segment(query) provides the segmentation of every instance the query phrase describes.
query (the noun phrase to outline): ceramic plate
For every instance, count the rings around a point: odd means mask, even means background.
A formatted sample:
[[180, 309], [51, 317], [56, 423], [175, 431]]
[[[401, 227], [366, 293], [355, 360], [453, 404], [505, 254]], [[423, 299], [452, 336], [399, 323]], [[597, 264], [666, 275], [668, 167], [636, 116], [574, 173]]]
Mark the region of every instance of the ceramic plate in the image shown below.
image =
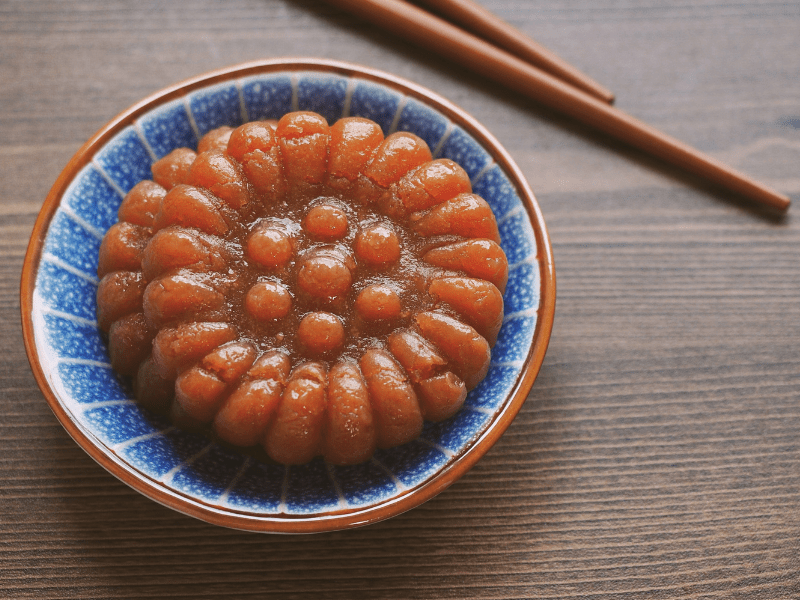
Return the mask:
[[[313, 532], [357, 526], [384, 519], [414, 507], [435, 495], [467, 471], [503, 433], [524, 402], [543, 360], [552, 325], [555, 300], [555, 280], [550, 245], [540, 211], [518, 168], [499, 144], [476, 120], [434, 93], [388, 74], [347, 64], [318, 60], [279, 60], [247, 64], [204, 75], [155, 94], [119, 115], [85, 144], [62, 173], [47, 198], [35, 226], [24, 268], [21, 295], [25, 340], [32, 368], [51, 408], [73, 438], [105, 468], [138, 491], [181, 512], [219, 525], [266, 532]], [[151, 164], [179, 146], [195, 147], [200, 135], [222, 125], [236, 126], [249, 120], [277, 118], [292, 110], [316, 110], [332, 123], [342, 116], [364, 116], [379, 123], [385, 132], [410, 131], [427, 141], [435, 156], [457, 161], [471, 177], [475, 193], [485, 198], [495, 211], [510, 269], [505, 299], [505, 318], [486, 379], [468, 395], [464, 408], [453, 418], [437, 424], [427, 423], [419, 440], [375, 455], [368, 463], [346, 467], [334, 467], [319, 459], [300, 467], [266, 464], [210, 442], [207, 438], [175, 429], [165, 420], [140, 408], [133, 398], [129, 382], [114, 374], [95, 318], [98, 247], [105, 231], [114, 223], [121, 199], [139, 180], [151, 178]]]

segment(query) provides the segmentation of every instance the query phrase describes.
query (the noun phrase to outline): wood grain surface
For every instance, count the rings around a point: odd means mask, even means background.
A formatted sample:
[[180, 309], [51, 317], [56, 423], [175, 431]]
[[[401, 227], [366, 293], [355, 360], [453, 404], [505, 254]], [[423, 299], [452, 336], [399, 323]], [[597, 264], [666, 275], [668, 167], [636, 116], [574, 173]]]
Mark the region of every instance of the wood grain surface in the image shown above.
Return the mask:
[[[800, 598], [800, 229], [795, 208], [783, 219], [773, 218], [514, 95], [314, 0], [0, 1], [0, 383], [0, 598], [532, 598], [613, 600], [726, 598], [763, 600]], [[78, 448], [55, 419], [35, 383], [22, 346], [18, 296], [21, 265], [33, 222], [50, 185], [78, 147], [111, 117], [153, 91], [201, 72], [253, 59], [293, 55], [336, 58], [386, 70], [431, 88], [471, 112], [500, 139], [528, 177], [543, 210], [553, 242], [559, 286], [555, 326], [543, 369], [522, 411], [499, 443], [460, 481], [427, 504], [389, 521], [353, 531], [298, 537], [259, 535], [213, 527], [162, 507], [115, 480]], [[484, 5], [614, 91], [621, 109], [800, 200], [800, 4], [770, 0], [693, 0], [679, 4], [650, 0], [481, 0]]]

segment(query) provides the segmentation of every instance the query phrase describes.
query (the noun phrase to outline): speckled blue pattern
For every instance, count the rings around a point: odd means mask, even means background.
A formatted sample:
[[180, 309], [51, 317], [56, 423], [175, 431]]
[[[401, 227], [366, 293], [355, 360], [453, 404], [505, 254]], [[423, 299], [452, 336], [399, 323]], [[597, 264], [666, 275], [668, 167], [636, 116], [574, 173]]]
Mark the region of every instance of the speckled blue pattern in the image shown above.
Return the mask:
[[528, 353], [528, 346], [533, 335], [538, 317], [534, 314], [530, 316], [513, 316], [507, 317], [499, 334], [493, 353], [494, 362], [501, 364], [517, 364], [520, 368]]
[[486, 377], [468, 396], [464, 405], [479, 410], [487, 410], [494, 412], [506, 399], [507, 391], [511, 389], [519, 373], [519, 365], [510, 364], [506, 365], [497, 363], [497, 351], [492, 355], [495, 360], [488, 372]]
[[[465, 451], [488, 426], [507, 400], [530, 349], [540, 306], [540, 277], [535, 236], [527, 213], [509, 178], [475, 139], [433, 108], [376, 83], [317, 72], [264, 74], [205, 88], [151, 110], [108, 142], [71, 183], [48, 229], [34, 295], [34, 322], [37, 350], [57, 396], [76, 421], [122, 461], [173, 491], [207, 504], [260, 515], [301, 515], [368, 507], [391, 499], [435, 476], [452, 459]], [[277, 118], [295, 108], [318, 111], [332, 122], [345, 113], [372, 118], [387, 132], [393, 128], [418, 134], [441, 156], [458, 161], [473, 180], [474, 190], [488, 200], [496, 214], [511, 271], [505, 296], [506, 314], [486, 379], [468, 395], [465, 408], [450, 420], [436, 424], [426, 423], [421, 439], [399, 448], [378, 451], [370, 462], [350, 467], [331, 467], [319, 458], [304, 466], [288, 468], [264, 463], [209, 442], [205, 437], [180, 431], [139, 407], [131, 398], [130, 385], [111, 370], [105, 344], [95, 321], [96, 268], [100, 238], [115, 221], [122, 195], [148, 174], [152, 161], [181, 146], [196, 146], [197, 136], [221, 125], [237, 125], [245, 119]]]
[[537, 263], [523, 262], [515, 265], [509, 270], [509, 281], [504, 297], [504, 308], [507, 317], [525, 311], [535, 310], [539, 304], [539, 296], [538, 291], [540, 287], [539, 271]]
[[154, 478], [160, 480], [177, 468], [187, 463], [192, 457], [197, 455], [208, 446], [208, 440], [196, 435], [189, 435], [165, 425], [160, 435], [133, 441], [118, 449], [117, 453], [126, 459], [130, 464]]
[[448, 457], [446, 453], [418, 439], [396, 449], [376, 451], [374, 459], [406, 487], [412, 487], [434, 475], [440, 468], [446, 464]]
[[196, 147], [198, 140], [195, 130], [189, 117], [185, 99], [180, 99], [165, 104], [152, 110], [137, 120], [137, 128], [157, 159], [161, 158], [176, 148], [185, 147]]
[[397, 126], [397, 131], [405, 131], [413, 133], [423, 139], [434, 153], [438, 148], [440, 143], [449, 129], [450, 125], [449, 121], [432, 108], [412, 98], [408, 98], [399, 115]]
[[207, 445], [204, 449], [197, 453], [186, 462], [183, 467], [176, 470], [169, 481], [171, 487], [190, 496], [199, 498], [207, 502], [214, 502], [224, 494], [231, 482], [231, 478], [242, 466], [243, 460], [241, 454], [215, 445]]
[[97, 154], [95, 159], [103, 171], [122, 193], [127, 193], [137, 182], [151, 177], [152, 158], [144, 142], [132, 127], [128, 127], [119, 134], [112, 140]]
[[39, 281], [41, 296], [53, 298], [58, 297], [59, 310], [71, 315], [93, 322], [96, 318], [96, 304], [95, 297], [97, 286], [95, 282], [45, 260], [40, 266], [41, 276]]
[[339, 496], [329, 472], [328, 466], [321, 458], [316, 458], [309, 463], [289, 469], [288, 474], [284, 500], [287, 512], [291, 514], [305, 514], [323, 512], [327, 510], [335, 510], [339, 504]]
[[243, 123], [242, 106], [239, 90], [235, 84], [226, 83], [201, 90], [190, 94], [188, 101], [190, 113], [194, 120], [198, 132], [201, 136], [213, 129], [223, 126], [235, 127]]
[[82, 420], [99, 439], [108, 446], [113, 446], [127, 441], [133, 438], [155, 433], [158, 429], [158, 423], [145, 414], [133, 400], [123, 400], [101, 405], [92, 405], [84, 410], [82, 414]]
[[[42, 325], [40, 329], [42, 336], [42, 340], [60, 359], [87, 361], [93, 361], [101, 363], [108, 361], [105, 343], [101, 338], [96, 324], [45, 310], [42, 310], [41, 315]], [[59, 309], [57, 297], [52, 299], [56, 309]]]
[[473, 138], [460, 127], [454, 127], [450, 135], [446, 139], [437, 155], [442, 158], [447, 158], [456, 162], [463, 167], [472, 181], [476, 183], [478, 175], [493, 162], [491, 157]]
[[[431, 442], [436, 448], [443, 449], [454, 454], [470, 442], [477, 432], [481, 431], [489, 418], [489, 414], [483, 411], [466, 409], [462, 410], [446, 422], [434, 423], [427, 423], [421, 439]], [[467, 406], [472, 406], [470, 402]]]
[[373, 504], [386, 499], [398, 492], [398, 486], [386, 470], [381, 468], [374, 460], [357, 465], [333, 468], [333, 480], [337, 481], [346, 504], [358, 506]]
[[492, 207], [499, 219], [503, 219], [511, 211], [515, 209], [519, 210], [521, 207], [517, 193], [510, 181], [508, 177], [497, 164], [493, 164], [483, 173], [479, 179], [474, 182], [473, 188], [473, 192], [485, 198], [491, 199]]
[[261, 75], [243, 79], [241, 86], [243, 99], [249, 120], [279, 119], [286, 111], [286, 107], [291, 106], [293, 93], [291, 78], [287, 75]]
[[223, 498], [224, 504], [235, 509], [261, 514], [280, 514], [284, 484], [288, 469], [283, 466], [251, 461], [246, 458], [244, 463], [245, 471], [239, 478], [231, 482], [235, 484], [228, 490], [227, 498]]
[[117, 221], [117, 210], [122, 200], [122, 194], [114, 188], [101, 173], [98, 166], [88, 164], [78, 175], [62, 199], [62, 205], [66, 211], [73, 216], [73, 220], [80, 220], [91, 227], [89, 231], [97, 237]]
[[402, 99], [401, 95], [382, 86], [370, 82], [356, 80], [350, 102], [350, 116], [365, 117], [369, 118], [377, 123], [386, 135], [390, 134], [398, 107]]
[[[348, 80], [343, 77], [322, 73], [301, 73], [298, 78], [296, 94], [297, 98], [297, 109], [317, 112], [323, 116], [332, 123], [341, 118], [344, 112]], [[289, 112], [292, 106], [287, 106], [285, 112]]]
[[58, 367], [58, 372], [62, 383], [68, 392], [78, 403], [89, 404], [119, 400], [133, 398], [129, 385], [107, 365], [62, 362]]

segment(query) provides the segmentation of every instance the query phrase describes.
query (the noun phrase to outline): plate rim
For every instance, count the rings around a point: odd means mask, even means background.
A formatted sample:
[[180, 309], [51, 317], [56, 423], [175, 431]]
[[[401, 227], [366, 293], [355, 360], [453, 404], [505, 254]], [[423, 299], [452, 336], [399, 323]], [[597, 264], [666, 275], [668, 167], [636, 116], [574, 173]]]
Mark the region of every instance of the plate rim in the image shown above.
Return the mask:
[[[112, 118], [79, 148], [61, 172], [47, 195], [34, 224], [24, 259], [20, 282], [20, 303], [24, 345], [36, 381], [55, 416], [75, 442], [101, 466], [125, 484], [162, 505], [205, 522], [234, 529], [268, 533], [309, 533], [340, 530], [376, 523], [407, 511], [431, 499], [459, 479], [495, 444], [519, 412], [541, 368], [551, 335], [554, 320], [556, 293], [555, 269], [551, 243], [540, 207], [522, 172], [500, 142], [473, 116], [432, 90], [398, 76], [376, 69], [338, 60], [287, 57], [240, 63], [198, 75], [154, 92]], [[430, 478], [390, 498], [368, 506], [306, 515], [301, 514], [261, 515], [220, 508], [166, 487], [130, 465], [75, 419], [55, 394], [39, 359], [33, 318], [34, 292], [46, 234], [63, 197], [72, 181], [105, 144], [144, 113], [203, 88], [255, 75], [302, 70], [325, 72], [368, 80], [386, 86], [431, 106], [473, 136], [510, 177], [528, 216], [537, 246], [536, 258], [540, 271], [540, 302], [532, 343], [516, 381], [502, 406], [468, 447]]]

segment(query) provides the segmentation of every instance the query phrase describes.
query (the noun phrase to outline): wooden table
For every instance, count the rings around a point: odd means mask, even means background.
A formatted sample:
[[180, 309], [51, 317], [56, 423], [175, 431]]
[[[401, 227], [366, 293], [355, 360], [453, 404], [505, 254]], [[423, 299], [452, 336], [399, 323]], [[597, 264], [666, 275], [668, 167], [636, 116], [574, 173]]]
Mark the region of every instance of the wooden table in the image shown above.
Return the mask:
[[[581, 598], [606, 600], [700, 598], [800, 598], [800, 228], [795, 212], [779, 220], [572, 123], [315, 0], [192, 0], [171, 2], [0, 1], [0, 423], [0, 598], [266, 597], [295, 598]], [[556, 321], [548, 355], [528, 401], [504, 437], [465, 477], [432, 501], [395, 519], [358, 530], [302, 537], [249, 534], [215, 527], [168, 510], [128, 488], [95, 464], [62, 430], [36, 386], [23, 350], [18, 301], [19, 273], [32, 224], [50, 185], [76, 149], [107, 120], [143, 96], [191, 75], [247, 60], [290, 55], [329, 57], [378, 67], [432, 88], [475, 115], [506, 145], [536, 192], [552, 235], [558, 278]], [[615, 91], [620, 108], [800, 200], [800, 4], [774, 1], [663, 3], [657, 0], [605, 1], [485, 0], [485, 5]]]

